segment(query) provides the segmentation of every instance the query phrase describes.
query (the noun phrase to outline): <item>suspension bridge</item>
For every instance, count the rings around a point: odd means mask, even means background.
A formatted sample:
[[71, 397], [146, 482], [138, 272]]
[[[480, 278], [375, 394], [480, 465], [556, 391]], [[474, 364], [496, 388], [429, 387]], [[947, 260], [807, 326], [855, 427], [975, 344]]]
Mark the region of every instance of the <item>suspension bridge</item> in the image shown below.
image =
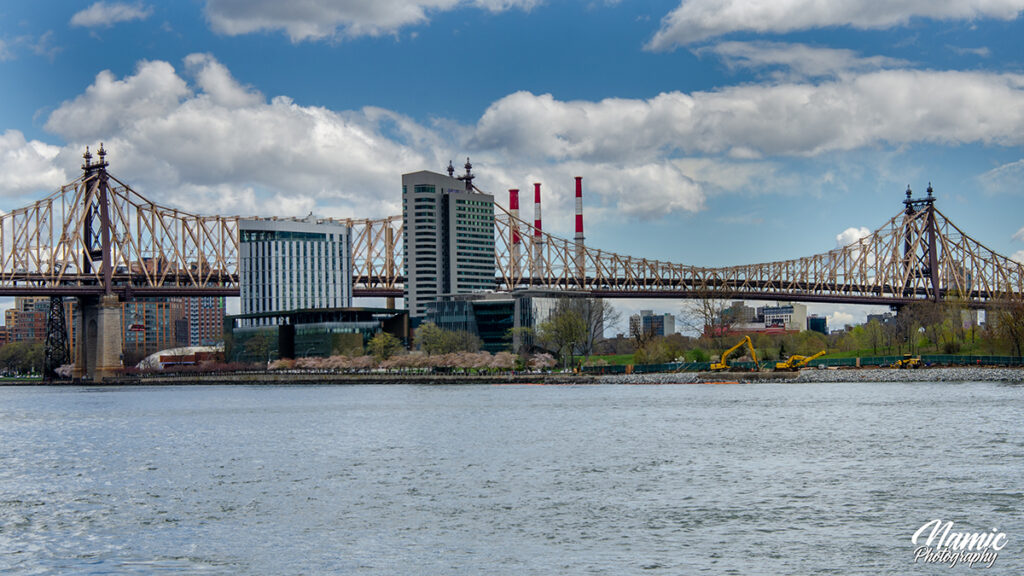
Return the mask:
[[[914, 198], [909, 188], [900, 211], [868, 236], [835, 250], [790, 260], [726, 267], [701, 267], [623, 255], [546, 233], [495, 203], [495, 290], [534, 288], [578, 291], [602, 298], [691, 298], [773, 300], [866, 304], [898, 306], [922, 300], [938, 301], [953, 298], [975, 309], [1024, 294], [1024, 266], [992, 250], [966, 234], [937, 209], [930, 185], [926, 197]], [[81, 176], [42, 199], [0, 216], [0, 296], [77, 296], [81, 307], [76, 375], [110, 374], [120, 369], [120, 301], [134, 297], [239, 295], [239, 216], [200, 215], [151, 202], [108, 171], [109, 164], [102, 144], [95, 157], [86, 149]], [[401, 297], [404, 284], [401, 215], [386, 218], [330, 220], [352, 227], [354, 296]]]

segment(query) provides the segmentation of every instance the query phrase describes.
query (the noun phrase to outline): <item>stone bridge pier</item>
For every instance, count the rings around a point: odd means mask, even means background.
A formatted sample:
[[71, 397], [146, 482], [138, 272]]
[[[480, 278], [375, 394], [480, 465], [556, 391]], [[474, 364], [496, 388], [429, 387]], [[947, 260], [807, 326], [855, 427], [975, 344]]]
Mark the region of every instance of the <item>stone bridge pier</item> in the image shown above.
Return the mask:
[[103, 378], [119, 376], [123, 369], [122, 356], [122, 307], [116, 294], [108, 294], [97, 297], [79, 297], [78, 312], [74, 319], [79, 337], [75, 344], [77, 353], [73, 374], [74, 379], [85, 378], [100, 382]]

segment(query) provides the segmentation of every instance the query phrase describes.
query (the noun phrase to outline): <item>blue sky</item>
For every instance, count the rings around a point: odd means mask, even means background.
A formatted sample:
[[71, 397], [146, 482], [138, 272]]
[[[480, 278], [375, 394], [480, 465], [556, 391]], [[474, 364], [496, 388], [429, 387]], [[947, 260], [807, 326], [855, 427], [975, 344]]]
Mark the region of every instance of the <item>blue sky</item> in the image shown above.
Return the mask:
[[[155, 201], [211, 213], [372, 217], [399, 213], [399, 174], [473, 157], [480, 186], [505, 200], [507, 188], [544, 182], [546, 229], [571, 235], [572, 176], [583, 175], [588, 244], [622, 253], [706, 266], [786, 259], [821, 252], [895, 215], [907, 184], [920, 192], [933, 182], [941, 211], [978, 240], [1006, 255], [1024, 257], [1024, 148], [1024, 0], [915, 1], [821, 0], [548, 1], [538, 0], [308, 0], [298, 3], [263, 0], [185, 0], [177, 2], [4, 2], [0, 12], [0, 211], [21, 206], [76, 177], [83, 146], [106, 142], [113, 172]], [[816, 306], [837, 324], [863, 318], [864, 309]], [[624, 309], [678, 310], [679, 302], [623, 302]]]

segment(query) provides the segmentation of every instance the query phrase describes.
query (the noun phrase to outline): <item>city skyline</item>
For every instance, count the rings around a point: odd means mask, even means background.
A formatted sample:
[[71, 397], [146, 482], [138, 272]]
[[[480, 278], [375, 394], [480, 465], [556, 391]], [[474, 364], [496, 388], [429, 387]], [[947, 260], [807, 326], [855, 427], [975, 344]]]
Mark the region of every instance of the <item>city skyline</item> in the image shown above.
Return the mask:
[[[568, 238], [573, 232], [573, 176], [583, 176], [587, 244], [626, 254], [705, 266], [781, 260], [825, 251], [880, 225], [896, 212], [907, 184], [920, 194], [933, 182], [940, 210], [983, 243], [1008, 256], [1024, 257], [1020, 187], [1024, 109], [1020, 0], [928, 6], [906, 3], [784, 1], [769, 5], [701, 0], [650, 2], [588, 2], [395, 0], [389, 3], [310, 1], [300, 10], [269, 2], [231, 3], [213, 0], [198, 3], [76, 2], [8, 5], [0, 13], [0, 75], [8, 87], [0, 114], [0, 167], [9, 175], [0, 186], [0, 211], [22, 206], [76, 177], [84, 146], [106, 142], [113, 171], [154, 201], [221, 214], [369, 217], [399, 214], [401, 173], [442, 169], [471, 155], [480, 187], [504, 203], [506, 190], [544, 183], [545, 229]], [[811, 304], [809, 312], [828, 313], [830, 327], [863, 320], [869, 309]], [[642, 308], [678, 312], [671, 301], [618, 301], [627, 316]]]

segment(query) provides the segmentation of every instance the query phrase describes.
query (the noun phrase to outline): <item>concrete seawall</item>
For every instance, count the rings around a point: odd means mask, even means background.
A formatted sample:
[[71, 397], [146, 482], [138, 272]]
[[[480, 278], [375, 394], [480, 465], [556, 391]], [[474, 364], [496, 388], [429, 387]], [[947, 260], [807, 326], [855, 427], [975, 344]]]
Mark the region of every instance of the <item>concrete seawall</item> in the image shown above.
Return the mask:
[[196, 374], [172, 374], [105, 380], [102, 385], [199, 385], [216, 384], [241, 385], [282, 385], [333, 384], [368, 385], [401, 384], [465, 385], [472, 384], [544, 384], [559, 385], [596, 384], [594, 377], [584, 375], [562, 374], [468, 375], [427, 375], [375, 373], [365, 374], [321, 373], [290, 371], [285, 372]]

